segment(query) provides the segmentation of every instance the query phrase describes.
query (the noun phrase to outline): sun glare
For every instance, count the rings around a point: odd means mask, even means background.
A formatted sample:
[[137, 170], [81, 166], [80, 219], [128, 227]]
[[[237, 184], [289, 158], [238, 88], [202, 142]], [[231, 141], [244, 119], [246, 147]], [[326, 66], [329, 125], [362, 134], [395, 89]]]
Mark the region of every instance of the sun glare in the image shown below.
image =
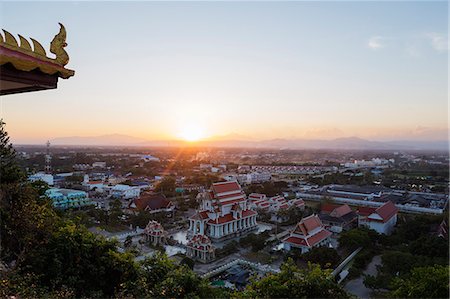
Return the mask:
[[199, 140], [205, 137], [205, 132], [204, 128], [197, 124], [194, 124], [190, 123], [192, 124], [187, 124], [182, 127], [179, 134], [181, 138], [185, 140], [190, 142], [194, 142]]

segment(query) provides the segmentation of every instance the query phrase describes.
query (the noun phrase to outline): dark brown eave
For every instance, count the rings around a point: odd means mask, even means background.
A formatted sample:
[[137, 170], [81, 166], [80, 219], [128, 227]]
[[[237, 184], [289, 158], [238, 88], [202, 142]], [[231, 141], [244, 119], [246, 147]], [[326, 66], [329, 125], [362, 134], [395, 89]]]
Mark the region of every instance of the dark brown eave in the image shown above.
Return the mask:
[[46, 74], [37, 69], [30, 71], [24, 71], [18, 70], [8, 63], [0, 66], [0, 95], [5, 95], [28, 92], [44, 90], [49, 89], [53, 89], [57, 88], [58, 76]]

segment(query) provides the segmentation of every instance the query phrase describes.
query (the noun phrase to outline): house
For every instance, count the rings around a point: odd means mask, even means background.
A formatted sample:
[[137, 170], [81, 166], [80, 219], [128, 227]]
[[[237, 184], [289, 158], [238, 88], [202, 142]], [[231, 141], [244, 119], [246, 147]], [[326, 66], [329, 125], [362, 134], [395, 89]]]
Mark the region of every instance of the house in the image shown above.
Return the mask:
[[237, 181], [226, 181], [212, 184], [210, 190], [198, 194], [197, 198], [202, 202], [197, 212], [190, 218], [189, 234], [194, 235], [198, 234], [207, 236], [213, 240], [221, 240], [242, 235], [252, 230], [256, 229], [257, 224], [256, 220], [257, 212], [252, 209], [244, 192]]
[[358, 226], [365, 226], [376, 231], [381, 234], [390, 234], [397, 222], [397, 217], [398, 209], [390, 200], [381, 206], [377, 208], [371, 207], [360, 207], [357, 212], [358, 216]]
[[143, 211], [147, 211], [151, 213], [157, 213], [161, 212], [172, 213], [175, 208], [174, 204], [169, 200], [162, 194], [144, 194], [130, 202], [129, 208], [138, 210]]
[[121, 184], [118, 184], [111, 188], [111, 196], [114, 198], [129, 199], [138, 198], [140, 194], [141, 188], [134, 186], [125, 185]]
[[327, 229], [334, 233], [340, 233], [343, 231], [356, 227], [358, 222], [358, 217], [357, 213], [350, 208], [347, 204], [343, 205], [331, 204], [323, 204], [319, 216], [320, 219]]
[[315, 247], [324, 246], [330, 246], [330, 238], [332, 234], [331, 232], [325, 229], [321, 221], [318, 216], [314, 214], [302, 219], [296, 226], [292, 233], [282, 241], [284, 249], [289, 250], [296, 248], [300, 249], [301, 253], [307, 252]]

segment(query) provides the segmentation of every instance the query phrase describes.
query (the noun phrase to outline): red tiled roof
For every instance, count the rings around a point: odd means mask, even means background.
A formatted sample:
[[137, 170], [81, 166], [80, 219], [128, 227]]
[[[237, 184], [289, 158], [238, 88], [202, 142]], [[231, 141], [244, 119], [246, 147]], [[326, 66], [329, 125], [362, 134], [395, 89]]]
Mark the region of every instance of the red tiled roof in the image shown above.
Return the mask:
[[312, 247], [316, 245], [318, 243], [329, 237], [332, 233], [324, 229], [322, 229], [322, 230], [315, 234], [309, 237], [304, 238], [294, 237], [296, 236], [291, 236], [282, 241], [302, 246], [308, 247]]
[[322, 241], [330, 236], [332, 233], [324, 229], [322, 230], [316, 234], [315, 234], [307, 239], [307, 241], [311, 247]]
[[346, 204], [341, 206], [340, 206], [334, 209], [330, 214], [331, 216], [336, 217], [341, 217], [348, 214], [352, 212], [352, 209]]
[[207, 222], [209, 223], [216, 224], [221, 224], [229, 222], [234, 220], [232, 214], [227, 214], [227, 215], [219, 217], [215, 220], [211, 219]]
[[376, 210], [376, 208], [370, 207], [359, 207], [357, 211], [357, 212], [360, 216], [364, 216], [366, 217], [375, 212]]
[[202, 220], [207, 219], [209, 218], [207, 212], [208, 211], [203, 211], [199, 212], [190, 217], [190, 219], [195, 219]]
[[386, 222], [394, 216], [398, 211], [397, 207], [390, 201], [388, 201], [383, 205], [375, 210], [375, 214], [376, 212], [383, 220], [383, 222]]
[[257, 199], [262, 200], [265, 196], [265, 194], [253, 193], [252, 193], [249, 195], [249, 199]]
[[256, 213], [258, 212], [251, 210], [246, 210], [242, 212], [242, 217], [246, 217], [250, 216], [258, 214]]
[[221, 201], [221, 204], [224, 205], [228, 205], [241, 202], [245, 200], [246, 199], [241, 198], [243, 199], [238, 199], [225, 201]]
[[321, 212], [324, 213], [328, 214], [330, 213], [338, 207], [341, 205], [336, 204], [332, 204], [326, 203], [321, 206]]
[[229, 182], [224, 182], [214, 183], [211, 188], [214, 193], [216, 194], [221, 193], [230, 192], [234, 191], [239, 192], [241, 191], [241, 187], [240, 186], [236, 181], [227, 181]]
[[165, 197], [164, 195], [160, 194], [146, 194], [141, 196], [141, 197], [134, 200], [134, 203], [139, 210], [144, 210], [147, 208], [151, 210], [157, 210], [167, 208], [171, 206], [172, 202]]

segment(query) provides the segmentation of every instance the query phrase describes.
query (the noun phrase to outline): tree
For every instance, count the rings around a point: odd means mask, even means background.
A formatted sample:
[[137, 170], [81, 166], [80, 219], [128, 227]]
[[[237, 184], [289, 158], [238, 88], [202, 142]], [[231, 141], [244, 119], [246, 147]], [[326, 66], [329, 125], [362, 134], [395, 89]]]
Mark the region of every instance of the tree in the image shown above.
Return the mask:
[[175, 192], [176, 182], [174, 178], [172, 177], [164, 177], [161, 182], [159, 182], [155, 188], [155, 191], [163, 193], [165, 196], [169, 197], [173, 196]]
[[194, 268], [195, 262], [195, 261], [190, 258], [186, 256], [187, 257], [185, 257], [181, 260], [180, 265], [185, 265], [190, 269], [192, 270]]
[[12, 145], [9, 140], [9, 136], [5, 130], [5, 124], [1, 118], [0, 120], [0, 183], [3, 184], [14, 183], [19, 181], [24, 178], [24, 174], [20, 169], [16, 162], [16, 153]]
[[377, 232], [364, 228], [355, 228], [357, 229], [352, 229], [341, 233], [339, 239], [339, 243], [340, 247], [345, 248], [350, 250], [354, 250], [360, 247], [366, 248], [374, 244], [376, 240], [377, 236]]
[[414, 268], [407, 277], [394, 279], [392, 286], [392, 290], [390, 293], [391, 297], [398, 298], [448, 298], [449, 292], [449, 272], [450, 268], [447, 266], [442, 266], [436, 265], [434, 266]]
[[319, 265], [315, 265], [309, 264], [307, 269], [300, 269], [296, 267], [292, 259], [288, 259], [288, 261], [282, 265], [280, 273], [270, 274], [258, 280], [252, 280], [250, 284], [241, 292], [235, 292], [232, 297], [239, 298], [245, 297], [250, 298], [337, 298], [350, 298], [343, 288], [335, 282], [330, 270], [322, 270]]
[[32, 181], [31, 185], [36, 191], [39, 196], [44, 196], [46, 191], [49, 189], [49, 185], [45, 182], [41, 180], [38, 180], [33, 182]]
[[76, 297], [107, 296], [113, 296], [116, 288], [125, 281], [138, 279], [139, 270], [131, 255], [117, 252], [116, 243], [97, 236], [91, 233], [84, 228], [77, 227], [69, 222], [60, 227], [49, 239], [45, 246], [39, 247], [30, 252], [21, 270], [23, 272], [30, 271], [37, 274], [39, 278], [39, 284], [46, 286], [51, 290], [60, 289], [64, 286], [72, 290]]
[[308, 252], [303, 255], [304, 259], [312, 263], [318, 264], [323, 268], [333, 268], [337, 266], [340, 260], [340, 257], [335, 249], [326, 247], [324, 246], [320, 246], [322, 247], [317, 247], [312, 249]]
[[114, 199], [110, 204], [109, 217], [111, 225], [112, 224], [116, 224], [120, 223], [121, 217], [123, 216], [122, 205], [121, 201], [118, 199]]

